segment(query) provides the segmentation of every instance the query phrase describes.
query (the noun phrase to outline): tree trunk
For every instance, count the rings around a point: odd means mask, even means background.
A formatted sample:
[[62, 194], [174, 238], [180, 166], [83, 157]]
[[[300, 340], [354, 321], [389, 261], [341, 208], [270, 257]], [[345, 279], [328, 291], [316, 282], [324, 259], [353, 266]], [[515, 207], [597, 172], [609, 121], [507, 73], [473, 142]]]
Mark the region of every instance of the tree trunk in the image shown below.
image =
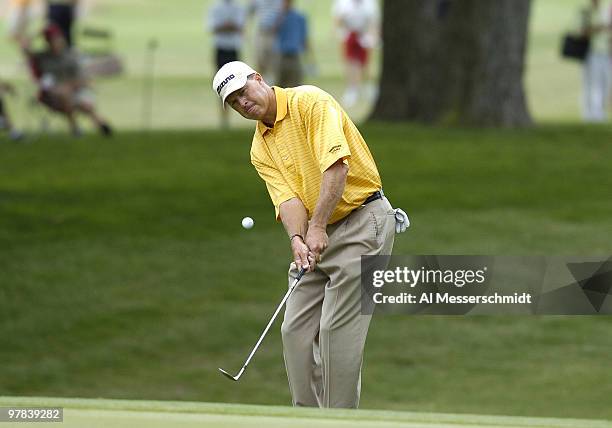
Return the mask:
[[378, 120], [405, 120], [429, 123], [451, 123], [484, 126], [516, 127], [529, 125], [531, 121], [526, 104], [523, 82], [530, 0], [411, 0], [407, 1], [385, 0], [384, 5], [383, 38], [383, 65], [380, 83], [380, 95], [371, 118]]

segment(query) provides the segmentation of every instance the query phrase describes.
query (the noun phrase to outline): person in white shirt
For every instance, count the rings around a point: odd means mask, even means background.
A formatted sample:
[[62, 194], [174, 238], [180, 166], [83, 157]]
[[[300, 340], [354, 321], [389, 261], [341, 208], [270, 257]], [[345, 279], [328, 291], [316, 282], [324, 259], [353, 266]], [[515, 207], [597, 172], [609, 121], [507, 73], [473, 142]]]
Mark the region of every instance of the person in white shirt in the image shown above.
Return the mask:
[[375, 47], [378, 41], [380, 16], [376, 0], [335, 0], [332, 12], [336, 26], [339, 30], [343, 41], [343, 50], [346, 69], [346, 89], [342, 101], [347, 108], [356, 104], [359, 99], [361, 92], [365, 90], [370, 98], [375, 97], [375, 87], [367, 82], [369, 78], [368, 66], [371, 49]]
[[610, 38], [612, 37], [612, 1], [591, 0], [589, 7], [584, 11], [583, 34], [590, 38], [589, 50], [583, 66], [583, 119], [587, 122], [602, 122], [608, 119], [608, 107], [610, 94], [612, 71]]
[[[218, 0], [209, 11], [207, 19], [208, 23], [208, 28], [213, 32], [213, 36], [215, 52], [215, 72], [228, 62], [236, 61], [240, 59], [240, 52], [242, 45], [242, 35], [245, 23], [246, 13], [246, 9], [235, 0]], [[225, 109], [221, 109], [221, 126], [227, 129], [229, 122], [228, 113]]]

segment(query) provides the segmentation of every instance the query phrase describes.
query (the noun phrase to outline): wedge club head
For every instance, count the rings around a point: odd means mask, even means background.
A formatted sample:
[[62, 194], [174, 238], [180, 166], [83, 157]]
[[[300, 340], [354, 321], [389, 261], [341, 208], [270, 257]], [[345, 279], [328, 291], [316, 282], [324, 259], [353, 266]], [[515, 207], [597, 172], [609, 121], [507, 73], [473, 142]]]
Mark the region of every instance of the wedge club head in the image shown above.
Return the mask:
[[299, 281], [307, 271], [303, 267], [299, 272], [295, 279], [278, 306], [272, 317], [265, 328], [259, 339], [251, 351], [244, 364], [236, 376], [233, 376], [222, 368], [217, 368], [221, 373], [228, 378], [234, 381], [238, 381], [244, 372], [250, 361], [257, 350], [277, 316], [283, 306], [293, 291], [296, 287]]
[[222, 368], [218, 368], [219, 371], [228, 378], [234, 381], [238, 381], [244, 371], [244, 367], [243, 367], [236, 376], [233, 376]]

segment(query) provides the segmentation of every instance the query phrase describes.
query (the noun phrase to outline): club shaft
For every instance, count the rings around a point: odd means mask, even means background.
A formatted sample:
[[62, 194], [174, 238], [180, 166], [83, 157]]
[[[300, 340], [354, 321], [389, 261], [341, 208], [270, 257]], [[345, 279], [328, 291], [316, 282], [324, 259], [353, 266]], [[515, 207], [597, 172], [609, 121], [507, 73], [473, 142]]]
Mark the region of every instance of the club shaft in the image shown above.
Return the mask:
[[306, 270], [302, 269], [294, 281], [276, 309], [269, 322], [265, 328], [251, 352], [247, 358], [243, 366], [241, 371], [243, 371], [247, 366], [271, 327], [280, 311], [297, 285], [302, 276], [303, 276]]

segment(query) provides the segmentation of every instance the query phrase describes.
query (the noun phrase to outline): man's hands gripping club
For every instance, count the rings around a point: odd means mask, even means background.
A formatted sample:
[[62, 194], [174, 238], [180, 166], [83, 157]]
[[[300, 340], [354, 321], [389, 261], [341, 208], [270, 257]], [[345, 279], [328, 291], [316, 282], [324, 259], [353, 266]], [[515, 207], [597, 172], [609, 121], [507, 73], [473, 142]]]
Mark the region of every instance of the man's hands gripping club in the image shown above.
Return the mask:
[[303, 268], [309, 272], [313, 271], [317, 263], [320, 259], [320, 254], [318, 257], [311, 251], [302, 238], [301, 235], [294, 235], [291, 239], [291, 247], [295, 263], [298, 269], [299, 270]]
[[326, 170], [323, 174], [319, 198], [310, 222], [309, 223], [306, 209], [299, 198], [293, 198], [281, 204], [279, 208], [281, 219], [290, 237], [293, 256], [298, 269], [304, 268], [311, 272], [315, 269], [316, 264], [321, 261], [321, 257], [328, 245], [328, 236], [326, 231], [327, 223], [343, 193], [348, 172], [348, 166], [340, 159]]
[[288, 233], [294, 262], [299, 270], [303, 268], [310, 272], [314, 270], [317, 261], [317, 257], [305, 243], [307, 237], [308, 225], [307, 211], [300, 199], [293, 198], [280, 205], [280, 216]]

